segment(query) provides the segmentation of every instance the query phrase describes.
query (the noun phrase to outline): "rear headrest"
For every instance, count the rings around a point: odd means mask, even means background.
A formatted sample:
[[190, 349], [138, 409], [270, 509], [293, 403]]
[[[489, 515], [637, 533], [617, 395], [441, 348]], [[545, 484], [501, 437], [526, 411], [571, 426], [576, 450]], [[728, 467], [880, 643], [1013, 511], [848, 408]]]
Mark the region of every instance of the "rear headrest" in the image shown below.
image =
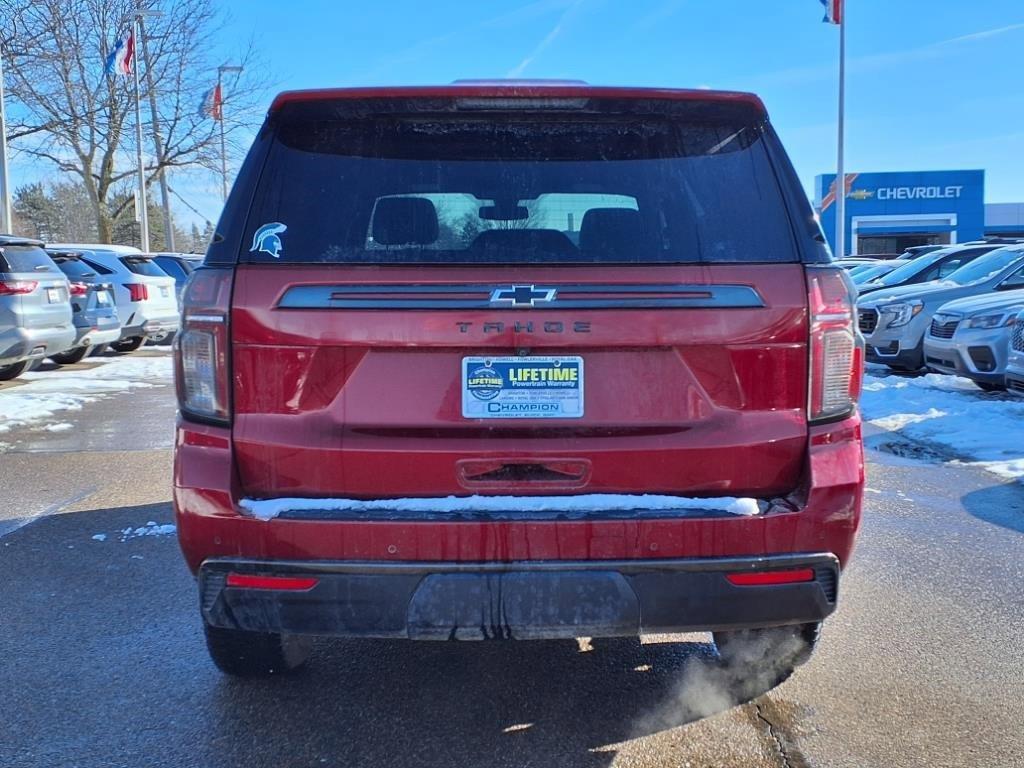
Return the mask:
[[433, 243], [438, 239], [438, 218], [434, 204], [429, 199], [417, 197], [390, 197], [378, 199], [373, 216], [372, 235], [374, 242], [383, 245], [423, 245]]
[[513, 250], [521, 252], [534, 251], [563, 255], [575, 253], [576, 248], [568, 237], [560, 231], [548, 229], [499, 230], [499, 229], [482, 231], [475, 239], [471, 248], [476, 251], [494, 251]]
[[638, 210], [624, 208], [596, 208], [586, 211], [581, 222], [579, 236], [580, 251], [625, 255], [635, 250], [640, 246], [642, 238], [641, 218]]

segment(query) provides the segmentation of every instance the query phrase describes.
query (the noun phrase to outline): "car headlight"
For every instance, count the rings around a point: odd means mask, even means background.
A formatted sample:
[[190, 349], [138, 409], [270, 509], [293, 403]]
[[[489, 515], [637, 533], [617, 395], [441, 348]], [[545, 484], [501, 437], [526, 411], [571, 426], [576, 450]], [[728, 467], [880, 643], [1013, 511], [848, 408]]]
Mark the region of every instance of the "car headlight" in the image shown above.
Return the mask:
[[988, 329], [1012, 325], [1016, 318], [1016, 313], [997, 313], [977, 316], [971, 318], [966, 322], [966, 326], [971, 328]]
[[882, 305], [878, 307], [878, 311], [891, 317], [886, 326], [888, 328], [894, 328], [907, 325], [913, 318], [923, 310], [923, 303], [919, 301], [913, 301], [911, 302]]

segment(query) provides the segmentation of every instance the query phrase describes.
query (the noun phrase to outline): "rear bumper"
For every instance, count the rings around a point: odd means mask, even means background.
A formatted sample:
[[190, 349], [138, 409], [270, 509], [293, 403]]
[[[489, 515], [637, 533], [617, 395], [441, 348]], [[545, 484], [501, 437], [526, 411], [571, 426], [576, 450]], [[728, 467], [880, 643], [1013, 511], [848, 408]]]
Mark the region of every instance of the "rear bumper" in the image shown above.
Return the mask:
[[120, 334], [121, 340], [142, 336], [149, 338], [160, 338], [177, 332], [180, 324], [180, 317], [176, 313], [167, 315], [149, 316], [145, 315], [141, 312], [135, 312], [129, 319], [129, 323], [122, 328]]
[[[839, 575], [839, 561], [829, 553], [751, 558], [601, 561], [543, 561], [472, 563], [335, 561], [297, 562], [221, 558], [205, 561], [198, 574], [204, 621], [216, 627], [265, 632], [424, 640], [527, 639], [627, 636], [643, 634], [762, 627], [821, 621], [835, 610]], [[304, 590], [251, 589], [225, 585], [228, 573], [314, 578], [316, 585]], [[765, 586], [736, 586], [727, 579], [727, 574], [778, 569], [811, 569], [813, 580]]]
[[64, 351], [74, 346], [76, 337], [76, 328], [69, 321], [67, 325], [36, 329], [30, 329], [16, 326], [0, 334], [0, 365], [9, 365], [27, 359], [41, 359]]

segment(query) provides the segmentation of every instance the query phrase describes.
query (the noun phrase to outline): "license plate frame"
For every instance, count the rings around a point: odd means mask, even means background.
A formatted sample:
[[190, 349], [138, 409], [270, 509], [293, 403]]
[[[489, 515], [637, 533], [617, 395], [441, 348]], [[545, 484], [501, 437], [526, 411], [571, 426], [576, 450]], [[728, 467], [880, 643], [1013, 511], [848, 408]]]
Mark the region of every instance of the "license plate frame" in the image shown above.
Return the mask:
[[62, 299], [60, 287], [47, 287], [46, 290], [47, 299], [48, 303], [54, 304], [61, 303]]
[[584, 359], [579, 356], [464, 356], [461, 361], [461, 376], [460, 381], [462, 417], [474, 419], [578, 419], [584, 417]]

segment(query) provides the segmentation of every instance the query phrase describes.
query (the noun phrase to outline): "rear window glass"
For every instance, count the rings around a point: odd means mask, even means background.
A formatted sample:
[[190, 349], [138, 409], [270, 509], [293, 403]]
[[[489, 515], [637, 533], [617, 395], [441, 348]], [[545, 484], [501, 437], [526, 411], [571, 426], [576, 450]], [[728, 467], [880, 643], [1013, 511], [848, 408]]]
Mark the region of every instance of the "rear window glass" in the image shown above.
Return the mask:
[[83, 257], [82, 261], [94, 270], [98, 274], [105, 275], [114, 274], [115, 270], [112, 269], [90, 259]]
[[697, 126], [668, 120], [615, 119], [566, 121], [501, 117], [497, 119], [410, 119], [290, 122], [279, 126], [248, 221], [244, 259], [259, 262], [424, 263], [686, 263], [798, 261], [787, 213], [759, 127], [716, 123]]
[[69, 257], [55, 256], [54, 260], [61, 271], [69, 277], [93, 277], [98, 273], [90, 266], [77, 257]]
[[168, 275], [179, 281], [183, 281], [192, 270], [175, 259], [163, 257], [157, 257], [154, 261], [158, 264], [161, 269]]
[[47, 253], [37, 246], [8, 246], [0, 249], [0, 271], [11, 273], [57, 271], [55, 265]]
[[155, 277], [166, 277], [168, 276], [153, 259], [138, 257], [121, 257], [120, 260], [131, 272], [141, 275]]

